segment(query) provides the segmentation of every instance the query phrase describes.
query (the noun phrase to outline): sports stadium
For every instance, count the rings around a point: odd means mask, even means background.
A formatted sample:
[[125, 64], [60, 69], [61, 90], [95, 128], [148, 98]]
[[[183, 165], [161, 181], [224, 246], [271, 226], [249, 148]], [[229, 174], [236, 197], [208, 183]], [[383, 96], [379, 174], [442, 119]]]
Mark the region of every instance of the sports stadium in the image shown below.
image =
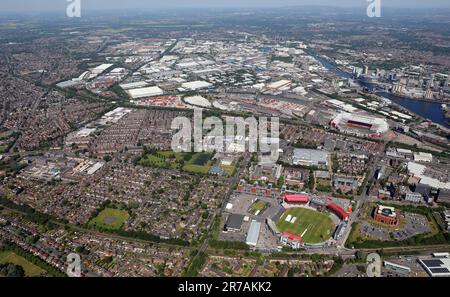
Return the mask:
[[375, 117], [367, 115], [357, 114], [342, 112], [337, 115], [330, 123], [331, 127], [332, 127], [342, 132], [350, 134], [354, 134], [359, 136], [378, 137], [385, 133], [389, 131], [389, 126], [386, 119], [380, 118]]
[[303, 246], [314, 246], [327, 244], [339, 224], [343, 221], [348, 220], [349, 215], [345, 210], [335, 203], [328, 201], [323, 201], [315, 199], [311, 199], [307, 194], [285, 194], [283, 198], [282, 210], [277, 216], [272, 218], [268, 223], [273, 233], [279, 236], [281, 244], [289, 245], [295, 248]]

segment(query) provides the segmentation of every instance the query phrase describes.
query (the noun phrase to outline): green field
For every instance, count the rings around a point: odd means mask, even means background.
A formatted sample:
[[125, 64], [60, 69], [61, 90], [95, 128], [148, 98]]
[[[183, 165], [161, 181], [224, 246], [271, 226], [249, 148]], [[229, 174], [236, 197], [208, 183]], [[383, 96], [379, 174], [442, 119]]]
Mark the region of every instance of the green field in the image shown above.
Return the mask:
[[236, 167], [233, 165], [222, 165], [221, 168], [225, 171], [227, 175], [231, 177], [232, 176], [234, 175], [236, 171]]
[[[302, 208], [288, 208], [283, 214], [280, 219], [276, 224], [277, 228], [282, 232], [288, 232], [295, 235], [302, 236], [305, 243], [318, 243], [323, 242], [330, 238], [332, 232], [335, 226], [330, 217], [326, 215], [313, 210]], [[295, 223], [286, 222], [285, 218], [289, 215], [296, 217]]]
[[124, 223], [129, 217], [128, 211], [123, 210], [110, 208], [107, 208], [102, 211], [94, 218], [90, 220], [89, 225], [106, 229], [115, 230], [120, 230]]
[[148, 154], [142, 158], [139, 162], [140, 165], [150, 167], [166, 168], [175, 169], [179, 169], [186, 158], [188, 161], [191, 157], [183, 153], [178, 153], [171, 151], [158, 151], [153, 153]]
[[268, 206], [268, 203], [265, 202], [261, 200], [256, 200], [250, 207], [250, 212], [253, 214], [255, 214], [258, 210], [260, 215]]
[[211, 168], [212, 164], [211, 158], [213, 157], [212, 154], [204, 152], [200, 153], [178, 153], [171, 151], [158, 151], [145, 155], [139, 162], [140, 165], [150, 167], [154, 167], [172, 169], [181, 169], [187, 172], [194, 173], [207, 174]]
[[21, 266], [24, 270], [26, 276], [31, 277], [39, 276], [45, 273], [45, 270], [31, 263], [24, 258], [18, 255], [11, 251], [7, 251], [3, 252], [0, 252], [0, 262], [1, 264], [10, 263]]
[[214, 157], [209, 153], [203, 152], [201, 153], [197, 153], [193, 155], [191, 159], [187, 162], [187, 164], [183, 166], [183, 170], [189, 172], [194, 173], [207, 174], [211, 168], [212, 164], [211, 158]]

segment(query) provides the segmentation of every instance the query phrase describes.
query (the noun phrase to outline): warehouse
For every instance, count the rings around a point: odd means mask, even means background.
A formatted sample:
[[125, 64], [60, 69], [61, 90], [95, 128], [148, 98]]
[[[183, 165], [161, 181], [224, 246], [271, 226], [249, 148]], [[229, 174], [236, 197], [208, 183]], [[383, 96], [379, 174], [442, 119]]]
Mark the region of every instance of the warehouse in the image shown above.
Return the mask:
[[314, 166], [319, 167], [323, 167], [328, 165], [328, 153], [325, 151], [310, 149], [295, 149], [294, 151], [293, 160], [293, 164], [295, 165]]
[[384, 261], [384, 266], [387, 270], [388, 269], [401, 273], [403, 273], [407, 274], [411, 272], [411, 268], [391, 262], [387, 261]]
[[450, 275], [450, 259], [446, 258], [435, 258], [431, 259], [420, 259], [418, 260], [419, 262], [428, 274], [432, 277], [442, 277], [444, 276], [449, 277]]
[[246, 243], [251, 246], [256, 246], [258, 241], [260, 231], [261, 227], [261, 222], [255, 221], [257, 220], [252, 220], [250, 227], [247, 234]]
[[148, 84], [147, 82], [143, 81], [138, 81], [140, 82], [136, 82], [120, 84], [120, 87], [125, 90], [140, 88], [146, 87]]
[[237, 214], [230, 214], [228, 217], [224, 226], [224, 231], [239, 232], [241, 229], [243, 223], [244, 217], [243, 215]]
[[163, 95], [163, 90], [156, 86], [152, 87], [148, 87], [135, 89], [131, 89], [127, 91], [130, 96], [134, 99]]
[[428, 153], [420, 152], [416, 153], [414, 153], [414, 161], [419, 162], [428, 162], [428, 163], [432, 162], [433, 158], [432, 154]]
[[182, 88], [187, 89], [193, 91], [208, 88], [212, 86], [213, 85], [209, 83], [204, 81], [193, 81], [191, 82], [187, 82], [182, 84]]

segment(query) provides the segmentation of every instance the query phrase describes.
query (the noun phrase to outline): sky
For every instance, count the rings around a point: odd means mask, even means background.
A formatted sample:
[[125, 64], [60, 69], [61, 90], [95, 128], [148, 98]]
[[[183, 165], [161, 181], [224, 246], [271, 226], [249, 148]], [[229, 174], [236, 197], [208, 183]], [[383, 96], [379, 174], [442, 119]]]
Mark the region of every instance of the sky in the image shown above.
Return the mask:
[[[262, 7], [277, 7], [301, 5], [321, 5], [333, 7], [341, 6], [344, 7], [356, 7], [367, 6], [367, 0], [81, 0], [82, 10], [96, 10], [135, 9], [165, 9], [188, 8], [239, 8]], [[69, 0], [0, 0], [0, 12], [14, 11], [19, 12], [27, 12], [34, 11], [39, 12], [65, 10]], [[381, 4], [389, 7], [412, 8], [450, 8], [450, 0], [381, 0]]]

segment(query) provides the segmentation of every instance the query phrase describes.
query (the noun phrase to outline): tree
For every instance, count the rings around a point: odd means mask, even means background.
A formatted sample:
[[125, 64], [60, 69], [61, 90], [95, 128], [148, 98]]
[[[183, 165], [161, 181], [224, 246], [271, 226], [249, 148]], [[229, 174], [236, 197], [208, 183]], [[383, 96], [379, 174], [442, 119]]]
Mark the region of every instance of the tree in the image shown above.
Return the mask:
[[23, 268], [21, 266], [10, 263], [6, 263], [4, 264], [0, 264], [0, 275], [6, 277], [23, 277], [25, 276], [25, 272]]
[[313, 190], [314, 188], [315, 183], [314, 172], [311, 170], [310, 169], [309, 180], [308, 185], [310, 190]]

